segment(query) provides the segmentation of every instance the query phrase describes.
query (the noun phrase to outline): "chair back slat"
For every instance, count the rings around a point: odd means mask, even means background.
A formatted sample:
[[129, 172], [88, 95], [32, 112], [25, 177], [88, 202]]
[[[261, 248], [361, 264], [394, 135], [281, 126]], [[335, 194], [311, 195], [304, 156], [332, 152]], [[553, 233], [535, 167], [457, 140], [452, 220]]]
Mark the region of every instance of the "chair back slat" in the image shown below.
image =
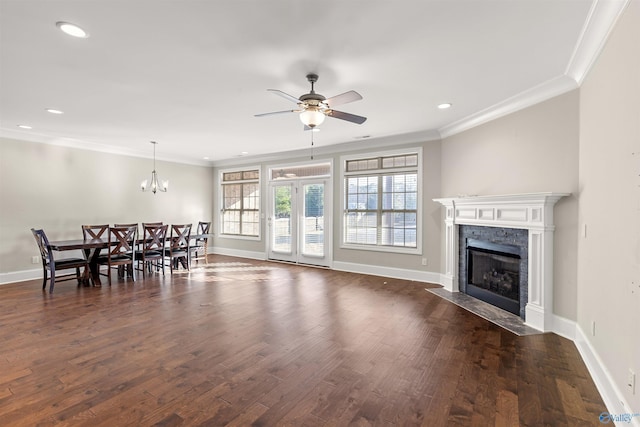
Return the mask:
[[109, 228], [109, 252], [110, 256], [114, 256], [133, 255], [135, 248], [135, 244], [137, 229], [137, 224], [136, 226], [122, 227], [113, 227]]
[[166, 234], [168, 229], [168, 225], [150, 225], [146, 224], [144, 227], [143, 242], [143, 249], [145, 252], [149, 251], [153, 251], [162, 250], [164, 247], [166, 238]]
[[187, 250], [189, 246], [190, 235], [192, 224], [183, 224], [177, 225], [173, 224], [171, 227], [170, 246], [171, 251], [182, 250]]
[[199, 222], [197, 229], [197, 234], [208, 234], [210, 229], [211, 223], [212, 222], [201, 222], [203, 221]]
[[31, 230], [40, 251], [41, 257], [44, 263], [50, 262], [51, 256], [50, 251], [48, 246], [49, 244], [47, 237], [43, 229], [31, 229]]
[[146, 226], [159, 226], [163, 225], [163, 222], [143, 222], [142, 225], [143, 229]]
[[108, 223], [104, 225], [82, 225], [83, 237], [85, 240], [92, 239], [98, 239], [103, 238], [103, 234], [108, 234], [109, 227]]

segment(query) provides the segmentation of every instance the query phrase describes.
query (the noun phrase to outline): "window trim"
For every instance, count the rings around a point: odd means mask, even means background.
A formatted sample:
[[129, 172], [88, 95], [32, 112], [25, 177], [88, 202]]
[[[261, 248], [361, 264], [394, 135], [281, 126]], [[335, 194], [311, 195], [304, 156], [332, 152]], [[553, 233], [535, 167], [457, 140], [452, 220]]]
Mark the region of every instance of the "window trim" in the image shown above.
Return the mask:
[[[345, 155], [340, 157], [339, 180], [340, 178], [340, 241], [339, 248], [346, 249], [405, 254], [422, 254], [423, 237], [423, 196], [424, 192], [423, 171], [423, 148], [418, 146], [392, 150], [388, 150], [370, 153], [365, 153]], [[417, 193], [416, 222], [416, 248], [380, 245], [370, 245], [351, 243], [345, 242], [345, 213], [347, 209], [346, 204], [346, 191], [345, 178], [355, 176], [362, 176], [381, 175], [391, 173], [415, 172], [417, 172], [417, 180], [418, 184]], [[418, 164], [414, 167], [384, 168], [373, 170], [347, 172], [346, 167], [347, 161], [363, 159], [369, 159], [377, 157], [386, 157], [404, 155], [409, 155], [411, 154], [417, 154], [418, 158]]]
[[[257, 165], [253, 166], [245, 166], [233, 168], [222, 169], [218, 171], [219, 187], [219, 195], [218, 199], [219, 205], [219, 229], [218, 238], [239, 240], [258, 241], [262, 240], [262, 211], [263, 197], [262, 178], [263, 174], [261, 166]], [[250, 183], [252, 182], [257, 183], [260, 191], [260, 199], [258, 205], [258, 236], [251, 235], [233, 234], [224, 233], [224, 185], [229, 184]], [[255, 170], [259, 171], [257, 180], [224, 181], [224, 174], [228, 173], [254, 171]]]

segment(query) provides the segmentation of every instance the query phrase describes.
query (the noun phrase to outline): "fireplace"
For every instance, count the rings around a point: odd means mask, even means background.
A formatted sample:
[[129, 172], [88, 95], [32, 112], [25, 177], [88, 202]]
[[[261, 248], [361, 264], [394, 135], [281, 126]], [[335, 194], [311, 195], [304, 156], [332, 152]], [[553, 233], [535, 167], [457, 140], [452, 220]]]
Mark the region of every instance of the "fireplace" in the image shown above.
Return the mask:
[[[526, 324], [542, 331], [551, 331], [553, 324], [553, 237], [554, 231], [553, 208], [557, 201], [570, 193], [533, 193], [489, 196], [464, 196], [434, 199], [445, 207], [444, 249], [445, 253], [444, 268], [440, 281], [444, 288], [450, 292], [466, 292], [466, 252], [462, 252], [463, 242], [458, 236], [466, 226], [478, 226], [486, 230], [505, 228], [509, 230], [521, 229], [527, 236], [527, 262], [525, 263], [522, 250], [519, 277], [521, 285], [519, 289], [520, 317], [524, 319]], [[512, 245], [513, 241], [496, 241], [480, 236], [466, 236], [473, 239], [494, 241], [493, 243]], [[527, 265], [527, 271], [522, 270], [523, 264]], [[523, 286], [523, 277], [526, 281]]]
[[460, 225], [459, 230], [459, 279], [460, 291], [524, 318], [528, 292], [528, 230], [499, 227], [490, 227], [470, 225]]

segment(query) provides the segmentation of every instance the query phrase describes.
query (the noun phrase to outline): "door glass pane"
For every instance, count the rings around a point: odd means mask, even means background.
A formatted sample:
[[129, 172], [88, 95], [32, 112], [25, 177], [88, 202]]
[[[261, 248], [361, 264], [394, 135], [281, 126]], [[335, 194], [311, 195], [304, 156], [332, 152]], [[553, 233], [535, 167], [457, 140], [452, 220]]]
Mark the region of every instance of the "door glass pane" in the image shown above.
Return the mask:
[[304, 186], [304, 199], [303, 232], [304, 234], [302, 252], [304, 255], [319, 256], [324, 256], [324, 184], [308, 184]]
[[292, 194], [290, 186], [276, 186], [274, 189], [274, 207], [272, 240], [272, 250], [275, 252], [291, 253], [291, 200]]

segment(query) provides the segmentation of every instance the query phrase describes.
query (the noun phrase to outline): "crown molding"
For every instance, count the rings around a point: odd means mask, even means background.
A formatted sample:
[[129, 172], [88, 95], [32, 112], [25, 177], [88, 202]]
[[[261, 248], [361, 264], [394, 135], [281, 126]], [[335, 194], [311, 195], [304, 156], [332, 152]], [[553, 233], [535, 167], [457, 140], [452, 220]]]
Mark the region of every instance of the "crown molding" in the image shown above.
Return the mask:
[[549, 80], [478, 112], [444, 126], [438, 129], [442, 138], [448, 137], [552, 98], [575, 89], [579, 88], [604, 46], [608, 37], [622, 13], [631, 0], [594, 0], [564, 75]]
[[592, 5], [564, 75], [571, 77], [580, 86], [601, 52], [605, 44], [608, 37], [625, 8], [629, 5], [630, 0], [595, 0]]
[[448, 137], [523, 109], [547, 100], [554, 97], [578, 88], [576, 81], [567, 76], [560, 76], [542, 83], [485, 109], [459, 120], [444, 126], [438, 130], [442, 138]]
[[[71, 138], [52, 137], [47, 135], [33, 132], [18, 131], [12, 129], [0, 128], [0, 138], [2, 138], [46, 144], [69, 148], [119, 155], [149, 159], [154, 158], [150, 150], [135, 149], [131, 149], [89, 142]], [[156, 155], [156, 160], [174, 163], [185, 164], [200, 166], [211, 166], [210, 162], [204, 160], [200, 161], [195, 161], [187, 157], [174, 156], [168, 157], [169, 156]]]

